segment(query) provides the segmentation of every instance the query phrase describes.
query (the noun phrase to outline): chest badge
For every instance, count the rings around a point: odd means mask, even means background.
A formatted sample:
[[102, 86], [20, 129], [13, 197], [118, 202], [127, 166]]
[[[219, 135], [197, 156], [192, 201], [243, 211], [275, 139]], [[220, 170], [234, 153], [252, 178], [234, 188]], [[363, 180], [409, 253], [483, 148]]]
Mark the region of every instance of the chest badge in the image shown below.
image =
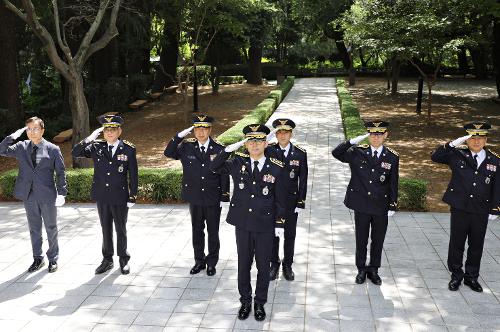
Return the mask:
[[239, 189], [241, 189], [241, 190], [245, 188], [245, 184], [242, 182], [240, 182], [239, 185]]
[[118, 172], [121, 173], [124, 171], [124, 167], [122, 163], [118, 168]]
[[269, 190], [267, 186], [265, 186], [262, 191], [262, 194], [266, 196], [269, 194]]
[[487, 184], [489, 184], [491, 180], [490, 181], [490, 177], [486, 177], [485, 182]]
[[291, 179], [295, 178], [295, 174], [293, 169], [292, 169], [289, 176], [290, 176]]
[[384, 182], [386, 178], [385, 175], [381, 175], [380, 178], [380, 182]]

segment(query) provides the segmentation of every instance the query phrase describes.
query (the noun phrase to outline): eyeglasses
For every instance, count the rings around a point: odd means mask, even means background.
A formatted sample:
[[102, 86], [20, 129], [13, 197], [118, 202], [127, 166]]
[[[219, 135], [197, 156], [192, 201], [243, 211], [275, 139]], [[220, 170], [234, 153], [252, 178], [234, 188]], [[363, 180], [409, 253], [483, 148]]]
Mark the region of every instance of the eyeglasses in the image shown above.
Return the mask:
[[34, 128], [27, 128], [26, 130], [27, 132], [38, 133], [42, 131], [42, 128], [36, 127]]

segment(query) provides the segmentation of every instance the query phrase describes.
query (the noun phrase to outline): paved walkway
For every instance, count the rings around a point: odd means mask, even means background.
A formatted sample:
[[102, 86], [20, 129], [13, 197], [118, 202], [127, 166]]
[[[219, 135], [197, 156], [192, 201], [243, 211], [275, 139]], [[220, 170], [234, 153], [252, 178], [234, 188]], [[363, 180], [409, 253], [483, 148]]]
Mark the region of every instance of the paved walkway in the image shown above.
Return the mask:
[[130, 211], [129, 230], [129, 248], [132, 256], [130, 276], [120, 275], [118, 266], [109, 274], [97, 277], [93, 271], [100, 262], [101, 235], [96, 209], [94, 204], [70, 204], [60, 209], [60, 270], [49, 275], [45, 269], [33, 274], [24, 273], [32, 261], [29, 239], [23, 205], [10, 203], [0, 205], [0, 331], [117, 331], [121, 330], [154, 331], [228, 331], [251, 330], [282, 331], [453, 331], [500, 330], [500, 227], [498, 221], [492, 222], [487, 233], [481, 273], [484, 293], [478, 294], [465, 287], [454, 293], [447, 291], [448, 274], [446, 267], [449, 214], [415, 213], [398, 213], [390, 220], [381, 269], [383, 284], [380, 288], [369, 283], [354, 285], [354, 233], [352, 216], [342, 203], [349, 174], [348, 167], [334, 160], [329, 151], [343, 139], [342, 129], [333, 80], [329, 78], [300, 79], [276, 112], [293, 117], [298, 122], [295, 139], [308, 150], [310, 177], [306, 211], [300, 215], [296, 246], [295, 281], [289, 282], [281, 278], [270, 285], [267, 321], [257, 323], [252, 316], [246, 321], [236, 320], [236, 313], [239, 307], [236, 278], [237, 261], [233, 226], [221, 223], [221, 256], [216, 276], [208, 277], [202, 273], [193, 277], [189, 275], [192, 259], [189, 213], [186, 205], [137, 205]]

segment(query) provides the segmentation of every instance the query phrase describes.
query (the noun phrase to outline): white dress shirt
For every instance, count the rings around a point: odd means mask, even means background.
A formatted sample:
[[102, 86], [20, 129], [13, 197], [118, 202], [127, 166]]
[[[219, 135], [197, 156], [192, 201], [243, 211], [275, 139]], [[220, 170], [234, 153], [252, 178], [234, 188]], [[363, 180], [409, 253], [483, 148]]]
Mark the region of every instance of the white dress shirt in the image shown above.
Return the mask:
[[[258, 170], [261, 171], [262, 171], [264, 165], [266, 160], [266, 157], [265, 156], [261, 157], [258, 161], [259, 162], [258, 166]], [[253, 172], [254, 166], [254, 161], [257, 161], [255, 160], [251, 158], [250, 157], [251, 163], [252, 172]]]

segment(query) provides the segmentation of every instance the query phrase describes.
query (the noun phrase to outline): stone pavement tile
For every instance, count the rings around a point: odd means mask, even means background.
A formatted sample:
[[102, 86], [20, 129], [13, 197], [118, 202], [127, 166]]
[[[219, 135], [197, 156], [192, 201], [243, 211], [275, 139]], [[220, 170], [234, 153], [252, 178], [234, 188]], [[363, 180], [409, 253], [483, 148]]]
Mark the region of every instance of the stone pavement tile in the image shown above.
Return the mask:
[[274, 298], [273, 299], [273, 303], [294, 304], [305, 304], [305, 293], [303, 292], [292, 293], [286, 292], [275, 292]]
[[402, 298], [403, 304], [406, 310], [418, 310], [424, 312], [436, 312], [439, 310], [438, 309], [433, 299], [431, 298], [424, 299], [420, 298]]
[[283, 317], [279, 317], [273, 316], [273, 318], [271, 321], [270, 326], [270, 330], [275, 331], [302, 331], [304, 328], [304, 319], [302, 318]]
[[93, 296], [112, 296], [116, 297], [121, 295], [125, 290], [128, 287], [124, 285], [116, 285], [100, 284], [102, 285], [98, 285], [92, 293]]
[[[236, 319], [234, 327], [235, 330], [269, 330], [270, 324], [270, 316], [269, 314], [267, 315], [265, 320], [260, 322], [255, 320], [253, 316], [253, 313], [251, 313], [248, 319], [244, 320], [240, 320]], [[265, 309], [267, 314], [271, 308], [270, 308], [266, 305]]]
[[307, 319], [318, 319], [331, 320], [335, 320], [339, 319], [339, 311], [337, 307], [325, 306], [306, 305], [306, 312], [305, 314]]
[[342, 319], [338, 322], [340, 322], [340, 331], [350, 332], [367, 331], [367, 332], [371, 331], [375, 331], [375, 323], [372, 321], [368, 321], [346, 320], [342, 320]]
[[211, 278], [210, 279], [206, 278], [192, 278], [187, 286], [187, 288], [200, 289], [208, 289], [215, 290], [216, 287], [219, 282], [219, 279], [215, 279]]
[[203, 314], [191, 313], [173, 313], [170, 317], [167, 323], [167, 326], [175, 326], [180, 327], [178, 326], [187, 327], [199, 327], [200, 324], [203, 318]]
[[199, 301], [205, 300], [211, 298], [214, 293], [214, 289], [202, 289], [186, 288], [183, 293], [181, 297], [182, 300], [201, 300]]
[[106, 332], [111, 331], [115, 332], [128, 331], [129, 326], [127, 325], [114, 324], [106, 323], [97, 323], [92, 330], [92, 332], [96, 331], [101, 332]]
[[186, 288], [189, 283], [191, 280], [191, 278], [185, 277], [177, 277], [165, 276], [158, 286], [160, 287], [167, 288], [172, 288], [176, 287], [181, 288]]
[[159, 326], [164, 327], [169, 319], [171, 314], [170, 313], [150, 312], [140, 312], [132, 323], [135, 325]]
[[416, 332], [446, 332], [448, 331], [446, 327], [444, 326], [434, 325], [420, 324], [416, 323], [412, 323], [411, 326], [413, 331]]
[[377, 331], [392, 332], [412, 332], [411, 324], [407, 323], [397, 322], [392, 322], [376, 321], [375, 324]]
[[370, 304], [372, 308], [383, 309], [404, 309], [403, 303], [400, 297], [391, 297], [375, 295], [370, 295], [369, 298]]
[[444, 325], [444, 322], [439, 311], [424, 311], [413, 308], [409, 310], [405, 310], [410, 323], [415, 324]]
[[127, 325], [131, 325], [139, 313], [139, 311], [135, 310], [136, 311], [128, 310], [108, 310], [104, 316], [101, 319], [99, 323], [112, 324]]
[[232, 315], [236, 315], [240, 307], [240, 303], [238, 300], [232, 301], [217, 301], [211, 300], [206, 311], [206, 314], [217, 314]]
[[67, 320], [67, 316], [43, 316], [38, 318], [31, 321], [22, 328], [21, 331], [26, 332], [52, 331], [56, 330]]
[[305, 305], [295, 304], [289, 305], [291, 304], [282, 304], [274, 303], [273, 306], [272, 317], [284, 317], [303, 318], [305, 315], [306, 306]]
[[478, 328], [481, 326], [480, 323], [479, 318], [475, 315], [471, 313], [463, 313], [447, 312], [441, 311], [442, 318], [447, 326], [467, 326], [473, 328]]
[[111, 307], [110, 309], [113, 310], [142, 310], [147, 302], [149, 298], [148, 296], [131, 296], [129, 297], [119, 297]]
[[339, 308], [351, 307], [364, 308], [368, 308], [370, 307], [370, 303], [369, 296], [367, 295], [351, 295], [339, 294], [338, 297]]
[[172, 326], [166, 326], [163, 331], [166, 332], [197, 332], [199, 328], [195, 327], [190, 327]]
[[93, 322], [97, 323], [101, 321], [102, 317], [106, 314], [107, 310], [97, 309], [90, 309], [80, 308], [74, 312], [68, 320], [78, 322], [78, 321]]
[[339, 320], [335, 320], [319, 319], [311, 318], [305, 320], [305, 331], [331, 332], [335, 332], [340, 331], [340, 327]]
[[354, 280], [352, 280], [348, 283], [338, 283], [337, 286], [337, 292], [335, 292], [339, 295], [367, 295], [368, 293], [366, 284], [359, 285], [354, 283]]
[[201, 323], [200, 328], [209, 329], [227, 329], [231, 330], [234, 327], [236, 319], [237, 319], [235, 314], [230, 315], [218, 314], [211, 314], [209, 315], [205, 315]]
[[378, 308], [374, 306], [372, 308], [372, 313], [375, 321], [385, 322], [387, 323], [394, 322], [409, 323], [409, 319], [405, 310], [397, 308]]
[[160, 298], [165, 299], [176, 300], [180, 299], [182, 295], [184, 292], [184, 288], [165, 288], [157, 287], [151, 297], [154, 298]]
[[[80, 321], [73, 321], [67, 320], [61, 325], [59, 327], [57, 331], [61, 331], [89, 332], [91, 331], [99, 324], [94, 322], [84, 321], [78, 320]], [[10, 330], [4, 330], [7, 331], [12, 331]]]
[[105, 296], [90, 296], [82, 303], [81, 307], [83, 308], [90, 309], [108, 309], [115, 303], [118, 298], [119, 297]]
[[177, 304], [174, 310], [174, 312], [193, 313], [205, 313], [207, 309], [210, 302], [209, 301], [187, 300], [180, 300]]
[[373, 321], [373, 317], [372, 312], [370, 308], [345, 307], [339, 307], [339, 316], [340, 320], [346, 320], [367, 321]]
[[130, 332], [161, 332], [165, 329], [164, 328], [163, 326], [145, 325], [136, 325], [134, 324], [130, 326], [127, 331]]

